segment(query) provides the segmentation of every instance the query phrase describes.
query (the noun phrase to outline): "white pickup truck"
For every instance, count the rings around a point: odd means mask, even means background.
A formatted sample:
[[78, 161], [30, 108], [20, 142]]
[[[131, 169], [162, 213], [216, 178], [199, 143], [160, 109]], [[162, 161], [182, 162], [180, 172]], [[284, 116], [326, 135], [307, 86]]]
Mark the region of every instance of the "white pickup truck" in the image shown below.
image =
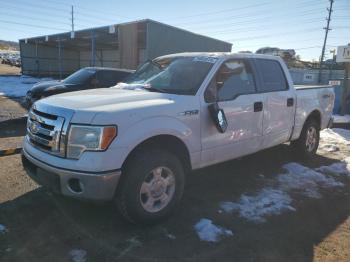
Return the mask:
[[189, 171], [243, 156], [290, 141], [301, 156], [308, 157], [314, 155], [318, 147], [319, 131], [331, 125], [334, 100], [333, 88], [313, 86], [295, 87], [285, 64], [279, 57], [247, 54], [209, 53], [184, 53], [164, 56], [147, 62], [124, 82], [115, 87], [60, 94], [36, 102], [29, 112], [26, 136], [23, 143], [22, 160], [27, 173], [40, 184], [47, 186], [52, 190], [66, 196], [95, 200], [114, 200], [123, 216], [134, 223], [153, 223], [168, 216], [181, 199], [184, 190], [185, 176]]

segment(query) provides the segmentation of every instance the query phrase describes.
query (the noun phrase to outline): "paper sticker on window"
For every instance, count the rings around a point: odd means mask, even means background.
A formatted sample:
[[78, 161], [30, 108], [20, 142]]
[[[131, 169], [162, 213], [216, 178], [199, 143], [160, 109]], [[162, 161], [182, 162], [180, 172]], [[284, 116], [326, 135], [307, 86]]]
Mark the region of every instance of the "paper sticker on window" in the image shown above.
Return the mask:
[[218, 58], [212, 57], [206, 57], [200, 56], [202, 57], [196, 57], [192, 60], [195, 62], [203, 62], [212, 63], [212, 64], [216, 63], [217, 59]]

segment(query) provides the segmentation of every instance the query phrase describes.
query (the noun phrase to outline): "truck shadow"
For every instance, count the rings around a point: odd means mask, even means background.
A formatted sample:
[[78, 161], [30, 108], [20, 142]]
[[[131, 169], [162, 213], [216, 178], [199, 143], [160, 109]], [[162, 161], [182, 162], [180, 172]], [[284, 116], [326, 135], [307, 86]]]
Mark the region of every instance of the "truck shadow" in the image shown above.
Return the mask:
[[[288, 146], [282, 145], [235, 161], [231, 161], [194, 172], [188, 176], [186, 192], [181, 205], [170, 219], [159, 225], [153, 226], [137, 226], [126, 223], [115, 210], [112, 203], [99, 204], [82, 202], [53, 195], [40, 188], [0, 205], [0, 224], [5, 224], [9, 231], [0, 236], [0, 261], [66, 261], [70, 259], [69, 252], [74, 249], [86, 250], [88, 261], [177, 261], [181, 260], [198, 261], [313, 261], [315, 247], [337, 228], [347, 220], [350, 214], [350, 192], [348, 185], [340, 190], [323, 191], [321, 199], [296, 199], [297, 212], [288, 212], [268, 218], [266, 223], [259, 224], [246, 221], [234, 214], [225, 214], [218, 212], [220, 201], [237, 200], [242, 194], [259, 190], [278, 174], [282, 172], [281, 166], [291, 161], [292, 155]], [[201, 218], [211, 219], [214, 223], [231, 229], [235, 235], [223, 239], [216, 243], [201, 242], [193, 227]], [[318, 156], [310, 162], [301, 161], [305, 166], [316, 167], [338, 162], [334, 159]], [[11, 251], [3, 251], [9, 247]]]
[[26, 124], [27, 118], [25, 117], [20, 117], [22, 118], [8, 119], [10, 120], [1, 121], [0, 124], [0, 138], [13, 137], [25, 136], [26, 132]]

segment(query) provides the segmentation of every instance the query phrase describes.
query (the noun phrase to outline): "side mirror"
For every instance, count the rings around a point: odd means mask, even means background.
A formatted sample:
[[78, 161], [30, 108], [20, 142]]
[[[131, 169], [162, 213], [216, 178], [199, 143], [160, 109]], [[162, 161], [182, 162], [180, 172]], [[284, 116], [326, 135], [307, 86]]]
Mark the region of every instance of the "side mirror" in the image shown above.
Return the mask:
[[210, 113], [210, 115], [216, 127], [220, 133], [225, 133], [227, 129], [228, 124], [227, 123], [226, 117], [223, 109], [220, 109], [217, 103], [212, 103], [214, 104], [210, 104], [208, 108]]

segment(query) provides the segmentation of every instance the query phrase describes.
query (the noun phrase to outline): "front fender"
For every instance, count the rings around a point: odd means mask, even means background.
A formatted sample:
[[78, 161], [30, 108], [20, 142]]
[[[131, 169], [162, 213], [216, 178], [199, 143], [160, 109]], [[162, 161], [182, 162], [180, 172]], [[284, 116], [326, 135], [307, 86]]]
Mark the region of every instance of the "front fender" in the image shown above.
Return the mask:
[[[111, 145], [111, 149], [123, 148], [123, 155], [119, 155], [118, 162], [124, 162], [133, 149], [146, 140], [153, 137], [161, 135], [171, 135], [183, 141], [189, 152], [192, 164], [199, 160], [195, 159], [200, 155], [200, 137], [195, 135], [195, 128], [199, 128], [199, 121], [192, 121], [188, 123], [195, 124], [191, 126], [187, 125], [175, 117], [152, 117], [137, 122], [124, 129], [118, 130], [118, 136]], [[194, 125], [198, 123], [198, 127]]]

